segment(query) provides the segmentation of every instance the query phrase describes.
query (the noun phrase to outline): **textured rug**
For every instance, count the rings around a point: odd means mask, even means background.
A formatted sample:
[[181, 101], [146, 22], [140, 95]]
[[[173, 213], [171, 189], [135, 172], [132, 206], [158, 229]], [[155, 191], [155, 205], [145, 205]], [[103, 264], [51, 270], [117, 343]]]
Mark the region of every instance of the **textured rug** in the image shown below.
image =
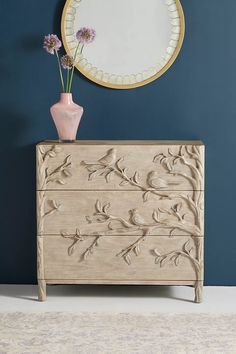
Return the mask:
[[197, 353], [204, 354], [236, 354], [236, 315], [180, 314], [173, 315], [157, 314], [146, 315], [132, 314], [89, 314], [51, 313], [16, 313], [0, 314], [0, 354], [14, 353], [19, 354], [32, 353], [48, 354], [52, 353], [63, 354], [136, 354], [193, 354]]

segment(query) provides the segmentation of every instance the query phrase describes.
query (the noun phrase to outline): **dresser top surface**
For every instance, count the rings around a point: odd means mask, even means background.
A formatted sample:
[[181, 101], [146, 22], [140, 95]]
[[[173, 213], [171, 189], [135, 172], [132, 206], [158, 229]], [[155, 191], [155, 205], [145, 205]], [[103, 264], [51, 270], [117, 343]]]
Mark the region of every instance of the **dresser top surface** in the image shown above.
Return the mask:
[[58, 144], [63, 145], [204, 145], [203, 141], [197, 140], [76, 140], [75, 142], [71, 143], [62, 143], [57, 140], [46, 140], [36, 144], [39, 145], [54, 145]]

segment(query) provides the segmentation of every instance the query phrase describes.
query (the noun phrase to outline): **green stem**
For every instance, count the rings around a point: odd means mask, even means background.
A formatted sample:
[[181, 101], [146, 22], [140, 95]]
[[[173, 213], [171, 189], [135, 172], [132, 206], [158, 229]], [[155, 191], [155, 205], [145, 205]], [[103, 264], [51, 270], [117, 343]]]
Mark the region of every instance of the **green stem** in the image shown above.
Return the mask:
[[[69, 87], [69, 92], [71, 92], [71, 89], [74, 72], [75, 64], [75, 62], [71, 72]], [[79, 48], [80, 42], [79, 42], [74, 55], [74, 62], [76, 59], [77, 53]], [[80, 54], [82, 54], [82, 53], [84, 46], [83, 44], [81, 48]]]
[[62, 72], [59, 58], [57, 50], [54, 50], [55, 53], [57, 58], [59, 71], [60, 75], [61, 84], [63, 92], [65, 92], [65, 88], [64, 83]]
[[69, 69], [67, 69], [67, 74], [66, 87], [66, 92], [69, 93], [70, 92], [69, 89]]

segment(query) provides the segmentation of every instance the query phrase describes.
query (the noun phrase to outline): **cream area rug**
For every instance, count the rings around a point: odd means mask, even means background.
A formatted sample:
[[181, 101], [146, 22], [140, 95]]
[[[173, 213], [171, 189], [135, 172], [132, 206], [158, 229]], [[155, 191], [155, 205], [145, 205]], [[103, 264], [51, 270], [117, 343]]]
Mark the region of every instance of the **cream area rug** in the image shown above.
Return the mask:
[[0, 354], [6, 354], [10, 353], [21, 354], [32, 353], [48, 354], [52, 353], [63, 354], [158, 354], [236, 354], [236, 315], [182, 314], [171, 315], [159, 314], [144, 315], [136, 314], [89, 314], [51, 313], [16, 313], [0, 314]]

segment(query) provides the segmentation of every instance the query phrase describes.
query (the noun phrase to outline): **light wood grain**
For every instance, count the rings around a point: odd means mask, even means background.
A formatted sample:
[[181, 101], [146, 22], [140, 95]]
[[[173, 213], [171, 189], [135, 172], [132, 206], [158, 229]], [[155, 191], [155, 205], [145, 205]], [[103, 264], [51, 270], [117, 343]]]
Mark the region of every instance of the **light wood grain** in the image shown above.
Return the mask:
[[203, 284], [203, 281], [197, 281], [195, 284], [195, 297], [194, 301], [197, 303], [201, 303], [202, 301]]
[[47, 141], [37, 145], [37, 237], [39, 301], [44, 301], [46, 297], [46, 284], [161, 284], [190, 285], [195, 287], [195, 302], [200, 303], [202, 298], [204, 263], [203, 257], [204, 229], [204, 144], [200, 141], [78, 141], [72, 144], [60, 144], [54, 141]]
[[37, 237], [37, 275], [38, 279], [43, 280], [44, 280], [44, 247], [44, 239], [41, 237]]
[[[45, 279], [74, 279], [83, 280], [87, 279], [114, 280], [128, 280], [135, 281], [139, 280], [143, 281], [174, 280], [177, 282], [183, 280], [188, 280], [192, 281], [197, 279], [195, 268], [189, 258], [182, 256], [179, 260], [178, 265], [174, 264], [173, 260], [168, 260], [161, 265], [155, 263], [156, 256], [153, 250], [159, 250], [160, 254], [164, 254], [176, 251], [182, 250], [184, 244], [190, 239], [187, 237], [180, 237], [172, 239], [164, 237], [153, 237], [149, 236], [146, 240], [140, 247], [140, 253], [137, 257], [134, 253], [131, 257], [131, 263], [127, 264], [119, 253], [126, 247], [135, 242], [137, 238], [133, 236], [125, 237], [107, 237], [102, 238], [93, 253], [84, 260], [84, 255], [93, 240], [89, 238], [78, 244], [72, 255], [68, 255], [68, 249], [71, 245], [71, 241], [60, 237], [46, 237], [44, 241], [45, 247], [44, 251], [45, 273]], [[196, 251], [194, 242], [190, 240], [192, 249], [192, 257], [196, 257]], [[202, 279], [202, 274], [197, 278]]]
[[190, 286], [195, 286], [196, 282], [195, 281], [187, 280], [188, 281], [182, 280], [166, 280], [168, 281], [162, 280], [149, 280], [151, 281], [145, 280], [115, 280], [111, 279], [107, 280], [101, 279], [81, 279], [83, 280], [77, 279], [47, 279], [46, 283], [49, 285], [56, 285], [63, 284], [74, 285], [72, 284], [81, 285], [86, 285], [84, 284], [95, 285], [172, 285], [185, 286], [183, 285]]
[[[204, 190], [204, 176], [199, 176], [198, 183], [193, 185], [191, 180], [192, 174], [190, 163], [193, 167], [197, 167], [197, 163], [195, 157], [196, 153], [192, 152], [192, 149], [198, 149], [200, 162], [204, 170], [204, 145], [194, 145], [167, 145], [141, 144], [123, 145], [115, 143], [110, 145], [65, 144], [37, 145], [37, 190], [61, 189], [82, 190], [147, 190], [154, 187], [155, 189], [163, 191], [168, 190]], [[139, 176], [139, 184], [125, 183], [124, 176], [118, 169], [116, 163], [119, 159], [121, 168], [126, 168], [126, 180], [133, 177], [135, 173]], [[154, 162], [154, 158], [161, 153], [166, 157], [166, 162], [170, 161], [172, 166], [172, 171], [167, 171], [165, 162], [158, 160]], [[105, 166], [99, 162], [108, 154], [111, 149], [113, 149], [112, 159], [108, 165]], [[176, 159], [173, 165], [171, 155], [178, 156], [181, 146], [183, 147], [182, 152], [187, 164], [183, 164], [183, 159]], [[71, 164], [66, 170], [63, 166], [69, 157]], [[113, 171], [107, 181], [106, 176], [109, 171]], [[94, 175], [90, 172], [97, 169]], [[104, 173], [100, 176], [99, 172]], [[188, 149], [189, 153], [184, 150]]]
[[[204, 143], [200, 140], [77, 140], [71, 143], [64, 143], [63, 141], [63, 146], [67, 145], [71, 146], [76, 145], [87, 145], [85, 146], [94, 145], [114, 145], [112, 146], [119, 145], [125, 146], [128, 145], [145, 145], [143, 146], [153, 145], [157, 146], [162, 145], [168, 145], [173, 146], [178, 145], [194, 145], [198, 146], [200, 145], [204, 146]], [[37, 146], [44, 145], [42, 146], [55, 145], [62, 145], [62, 143], [57, 140], [45, 140], [43, 141], [38, 143]]]
[[[195, 207], [193, 210], [189, 204], [189, 200], [192, 196], [194, 192], [174, 192], [170, 194], [168, 198], [161, 199], [157, 196], [151, 196], [147, 202], [143, 203], [143, 196], [142, 192], [128, 191], [105, 191], [48, 191], [44, 192], [37, 192], [38, 196], [38, 210], [42, 210], [38, 215], [38, 234], [59, 235], [63, 232], [74, 234], [77, 228], [83, 233], [100, 233], [110, 235], [118, 235], [123, 233], [127, 233], [127, 229], [119, 219], [121, 218], [130, 224], [129, 233], [139, 235], [145, 227], [150, 226], [150, 234], [157, 235], [192, 235], [203, 236], [203, 211], [199, 208], [199, 226], [196, 222]], [[103, 220], [100, 215], [95, 215], [97, 200], [102, 205], [111, 205], [107, 213], [112, 218]], [[153, 213], [155, 209], [157, 211], [160, 222], [155, 222], [153, 218]], [[201, 192], [201, 204], [203, 205], [203, 192]], [[181, 209], [175, 213], [175, 208]], [[113, 230], [109, 229], [108, 225], [112, 226]]]
[[41, 279], [38, 279], [38, 300], [42, 302], [46, 300], [46, 281]]

